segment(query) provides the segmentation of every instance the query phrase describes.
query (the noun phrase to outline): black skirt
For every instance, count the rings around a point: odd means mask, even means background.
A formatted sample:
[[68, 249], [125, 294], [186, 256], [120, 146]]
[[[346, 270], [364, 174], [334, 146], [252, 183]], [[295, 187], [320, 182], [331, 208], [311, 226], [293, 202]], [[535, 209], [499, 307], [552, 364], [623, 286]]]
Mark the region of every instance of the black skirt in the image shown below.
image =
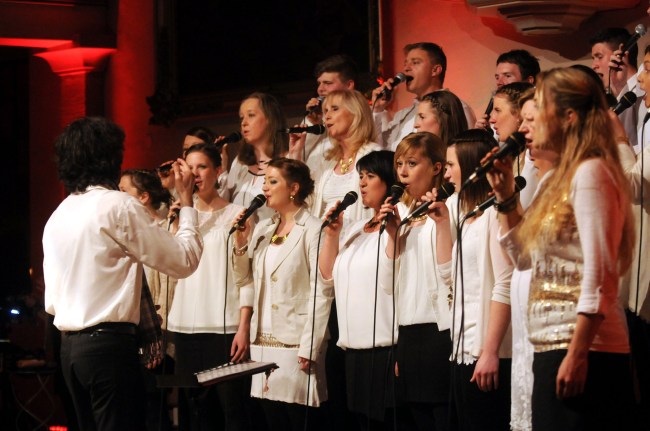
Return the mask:
[[431, 403], [448, 403], [450, 394], [450, 358], [452, 347], [449, 330], [439, 331], [437, 324], [433, 323], [399, 326], [399, 336], [397, 346], [397, 356], [399, 375], [397, 379], [398, 395], [408, 402]]
[[385, 409], [394, 407], [394, 362], [391, 358], [391, 347], [378, 347], [374, 349], [345, 349], [345, 366], [347, 399], [348, 409], [353, 412], [362, 414], [380, 422], [385, 419]]

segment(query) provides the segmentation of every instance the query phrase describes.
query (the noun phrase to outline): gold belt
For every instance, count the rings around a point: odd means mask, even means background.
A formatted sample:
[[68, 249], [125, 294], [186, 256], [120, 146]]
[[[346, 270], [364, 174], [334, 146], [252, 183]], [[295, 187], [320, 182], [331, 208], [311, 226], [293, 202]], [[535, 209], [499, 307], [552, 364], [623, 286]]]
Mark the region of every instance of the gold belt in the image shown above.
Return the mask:
[[268, 333], [258, 333], [256, 340], [252, 343], [255, 345], [265, 347], [288, 348], [296, 349], [300, 347], [299, 345], [288, 345], [281, 342], [275, 338], [272, 334]]

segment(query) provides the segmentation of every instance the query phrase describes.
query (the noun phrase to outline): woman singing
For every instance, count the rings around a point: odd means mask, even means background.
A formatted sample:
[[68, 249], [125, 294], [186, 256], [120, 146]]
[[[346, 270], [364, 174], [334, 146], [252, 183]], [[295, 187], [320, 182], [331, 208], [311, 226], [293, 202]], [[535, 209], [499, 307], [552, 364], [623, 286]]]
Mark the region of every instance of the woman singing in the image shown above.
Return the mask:
[[[359, 158], [370, 152], [380, 149], [375, 142], [375, 131], [371, 113], [368, 103], [360, 92], [352, 90], [342, 90], [329, 93], [323, 105], [324, 120], [333, 148], [327, 153], [325, 158], [312, 174], [316, 183], [314, 200], [312, 205], [311, 212], [314, 216], [321, 218], [339, 201], [350, 191], [359, 192], [359, 174], [355, 168], [356, 162]], [[348, 223], [362, 219], [372, 217], [372, 210], [366, 209], [359, 201], [346, 210], [344, 218]], [[291, 137], [294, 145], [298, 139], [305, 139], [295, 135]]]
[[[398, 387], [405, 400], [418, 430], [446, 430], [448, 421], [448, 406], [450, 385], [449, 362], [451, 351], [450, 326], [451, 320], [449, 287], [438, 280], [436, 225], [434, 220], [426, 214], [411, 219], [398, 233], [395, 292], [397, 296], [397, 313], [399, 328], [396, 371]], [[388, 277], [392, 278], [394, 233], [397, 221], [411, 212], [426, 193], [441, 185], [447, 145], [439, 138], [428, 131], [409, 135], [401, 141], [396, 150], [394, 164], [398, 178], [407, 188], [402, 201], [395, 206], [385, 202], [381, 209], [382, 215], [395, 213], [395, 217], [390, 217], [387, 227], [389, 235], [385, 254], [381, 254], [380, 268], [390, 271]], [[393, 293], [389, 286], [388, 293]]]
[[[324, 341], [333, 290], [319, 280], [314, 291], [317, 274], [316, 261], [321, 221], [310, 215], [305, 206], [305, 201], [313, 191], [314, 186], [307, 166], [302, 162], [285, 158], [270, 161], [266, 171], [263, 189], [268, 207], [276, 211], [273, 218], [261, 221], [249, 239], [250, 227], [248, 221], [236, 235], [234, 261], [237, 283], [244, 295], [250, 298], [254, 311], [251, 323], [251, 359], [275, 362], [280, 366], [268, 378], [263, 375], [254, 376], [251, 395], [260, 399], [270, 430], [302, 430], [305, 418], [305, 405], [318, 408], [327, 398], [325, 371], [325, 355], [327, 345]], [[317, 409], [312, 409], [309, 418], [312, 427], [318, 425]]]
[[[199, 217], [199, 230], [204, 240], [204, 252], [197, 270], [188, 278], [179, 280], [169, 318], [168, 329], [173, 332], [176, 348], [176, 375], [190, 375], [231, 361], [238, 362], [248, 358], [249, 342], [248, 324], [251, 311], [250, 303], [240, 308], [240, 294], [233, 282], [233, 271], [228, 262], [227, 238], [233, 219], [243, 210], [241, 206], [229, 203], [219, 196], [216, 186], [221, 167], [220, 152], [214, 144], [197, 144], [187, 149], [186, 160], [195, 177], [195, 204]], [[246, 406], [249, 398], [250, 380], [244, 378], [203, 388], [185, 390], [187, 405], [180, 404], [181, 421], [192, 430], [222, 429], [225, 421], [226, 429], [250, 429]], [[223, 412], [223, 419], [218, 416], [218, 405]]]
[[546, 73], [536, 91], [539, 110], [535, 118], [535, 146], [560, 154], [557, 167], [543, 184], [529, 209], [522, 215], [516, 201], [511, 163], [497, 161], [489, 175], [500, 209], [502, 242], [519, 268], [533, 267], [528, 312], [529, 335], [535, 351], [533, 364], [534, 380], [532, 400], [533, 430], [597, 430], [630, 429], [631, 378], [629, 367], [629, 347], [624, 313], [617, 298], [619, 274], [628, 267], [633, 246], [633, 225], [628, 194], [629, 186], [623, 175], [609, 123], [607, 108], [603, 95], [592, 79], [579, 69], [552, 69]]
[[[497, 143], [492, 134], [484, 129], [474, 129], [459, 133], [447, 149], [447, 163], [445, 179], [457, 186], [460, 209], [462, 232], [458, 232], [456, 243], [452, 246], [443, 238], [451, 238], [449, 213], [446, 204], [439, 202], [432, 205], [437, 234], [442, 237], [436, 240], [439, 250], [446, 245], [447, 249], [437, 254], [441, 276], [453, 290], [452, 369], [452, 398], [454, 402], [455, 418], [459, 430], [505, 430], [509, 429], [510, 409], [510, 399], [511, 337], [509, 329], [510, 323], [510, 283], [513, 267], [506, 253], [502, 249], [497, 239], [498, 227], [497, 214], [493, 207], [472, 215], [474, 208], [489, 197], [490, 187], [485, 177], [460, 189], [480, 161]], [[445, 259], [452, 255], [451, 268]]]
[[387, 231], [380, 236], [379, 209], [388, 195], [395, 180], [393, 169], [393, 151], [374, 151], [359, 159], [357, 163], [360, 179], [361, 200], [364, 206], [374, 210], [374, 216], [367, 220], [360, 220], [347, 229], [345, 237], [341, 237], [342, 215], [326, 228], [319, 263], [324, 278], [333, 283], [337, 302], [339, 337], [337, 345], [345, 350], [346, 388], [348, 409], [356, 414], [360, 428], [367, 429], [368, 423], [373, 430], [390, 429], [394, 401], [393, 397], [394, 363], [390, 358], [392, 344], [397, 340], [396, 326], [392, 331], [392, 296], [385, 293], [384, 289], [390, 289], [391, 278], [385, 277], [376, 283], [378, 249], [383, 253], [386, 247]]
[[[286, 128], [286, 121], [280, 105], [276, 98], [269, 94], [255, 92], [242, 102], [239, 113], [243, 140], [239, 153], [233, 161], [228, 174], [225, 187], [220, 194], [223, 198], [244, 207], [248, 207], [254, 197], [262, 193], [262, 187], [267, 166], [270, 160], [284, 156], [288, 149], [288, 140], [286, 135], [279, 130]], [[254, 221], [270, 218], [273, 214], [272, 209], [263, 207], [258, 210], [253, 216]]]

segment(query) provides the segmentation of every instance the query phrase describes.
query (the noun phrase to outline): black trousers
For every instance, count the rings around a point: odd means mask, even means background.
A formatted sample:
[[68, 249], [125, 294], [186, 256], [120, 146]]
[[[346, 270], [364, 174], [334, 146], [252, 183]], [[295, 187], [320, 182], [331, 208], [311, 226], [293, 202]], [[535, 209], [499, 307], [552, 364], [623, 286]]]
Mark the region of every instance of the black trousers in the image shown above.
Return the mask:
[[145, 429], [144, 386], [137, 353], [136, 339], [134, 335], [118, 333], [99, 332], [93, 333], [64, 333], [62, 334], [61, 355], [62, 372], [74, 404], [80, 429], [87, 431], [140, 431]]
[[632, 411], [633, 397], [629, 355], [598, 352], [589, 352], [587, 377], [584, 392], [578, 396], [561, 400], [556, 397], [556, 379], [558, 370], [567, 352], [565, 349], [534, 354], [533, 368], [534, 378], [532, 401], [532, 422], [534, 431], [594, 431], [629, 430], [633, 429]]
[[451, 367], [452, 403], [453, 401], [452, 428], [461, 431], [497, 431], [501, 430], [506, 431], [510, 430], [511, 384], [511, 359], [499, 359], [498, 389], [486, 392], [481, 391], [475, 382], [470, 382], [477, 362], [468, 365], [452, 363]]

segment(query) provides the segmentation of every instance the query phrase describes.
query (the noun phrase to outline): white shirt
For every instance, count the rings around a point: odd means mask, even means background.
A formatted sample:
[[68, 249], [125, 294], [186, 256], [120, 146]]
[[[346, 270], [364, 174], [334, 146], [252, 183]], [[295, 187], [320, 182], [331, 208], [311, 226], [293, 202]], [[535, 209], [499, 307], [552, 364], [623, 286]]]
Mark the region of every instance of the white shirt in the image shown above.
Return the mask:
[[[237, 205], [248, 208], [255, 197], [263, 193], [264, 175], [257, 175], [250, 172], [248, 166], [241, 163], [237, 156], [233, 161], [228, 174], [225, 186], [220, 192], [221, 197]], [[265, 205], [256, 210], [253, 214], [250, 219], [255, 225], [261, 220], [273, 217], [274, 211]]]
[[[435, 222], [427, 217], [425, 223], [415, 227], [408, 226], [400, 230], [401, 242], [403, 249], [396, 263], [396, 275], [397, 309], [398, 321], [400, 326], [428, 323], [437, 323], [440, 331], [449, 329], [451, 321], [450, 305], [448, 300], [451, 293], [449, 287], [442, 282], [438, 267], [435, 248], [436, 232]], [[380, 269], [389, 273], [388, 277], [392, 277], [393, 260], [388, 259], [385, 253], [380, 253]], [[403, 219], [410, 211], [401, 201], [397, 206], [400, 215]], [[392, 293], [392, 285], [385, 290], [388, 294]], [[449, 198], [446, 203], [449, 207], [454, 200]], [[452, 239], [455, 239], [455, 232], [452, 228]]]
[[55, 316], [54, 323], [59, 330], [66, 331], [80, 330], [104, 322], [127, 322], [138, 324], [140, 317], [140, 302], [143, 264], [176, 278], [187, 277], [195, 270], [201, 257], [203, 243], [197, 229], [197, 214], [193, 208], [182, 208], [179, 217], [179, 229], [176, 236], [160, 228], [140, 202], [125, 193], [100, 187], [89, 187], [86, 192], [69, 195], [52, 214], [45, 227], [43, 236], [45, 293], [45, 310]]
[[[337, 308], [339, 335], [338, 346], [342, 348], [363, 349], [373, 348], [373, 321], [375, 321], [375, 286], [377, 270], [377, 251], [379, 246], [380, 253], [385, 253], [387, 232], [383, 232], [380, 244], [378, 232], [367, 233], [363, 230], [367, 220], [361, 220], [346, 229], [347, 234], [340, 243], [339, 253], [336, 259], [333, 271], [333, 278]], [[393, 298], [384, 291], [391, 288], [392, 278], [383, 277], [380, 271], [377, 286], [377, 299], [375, 331], [375, 346], [390, 346], [397, 341], [397, 320], [392, 332], [391, 327], [393, 320]]]
[[[414, 99], [413, 104], [395, 113], [393, 119], [389, 121], [387, 112], [373, 113], [373, 117], [378, 139], [378, 144], [384, 149], [395, 151], [399, 143], [409, 134], [416, 131], [414, 127], [415, 120], [419, 103], [418, 99]], [[465, 102], [461, 101], [468, 125], [471, 129], [476, 122], [476, 118], [474, 113], [470, 106]]]
[[[229, 252], [226, 243], [229, 231], [235, 218], [243, 209], [240, 205], [230, 204], [217, 211], [199, 212], [199, 229], [205, 244], [203, 256], [196, 271], [190, 276], [178, 282], [173, 303], [168, 319], [168, 329], [173, 332], [186, 333], [224, 333], [224, 313], [225, 312], [226, 333], [236, 333], [239, 323], [239, 293], [233, 281], [233, 270]], [[224, 300], [227, 293], [227, 304], [224, 310]], [[234, 243], [231, 237], [229, 245]]]

